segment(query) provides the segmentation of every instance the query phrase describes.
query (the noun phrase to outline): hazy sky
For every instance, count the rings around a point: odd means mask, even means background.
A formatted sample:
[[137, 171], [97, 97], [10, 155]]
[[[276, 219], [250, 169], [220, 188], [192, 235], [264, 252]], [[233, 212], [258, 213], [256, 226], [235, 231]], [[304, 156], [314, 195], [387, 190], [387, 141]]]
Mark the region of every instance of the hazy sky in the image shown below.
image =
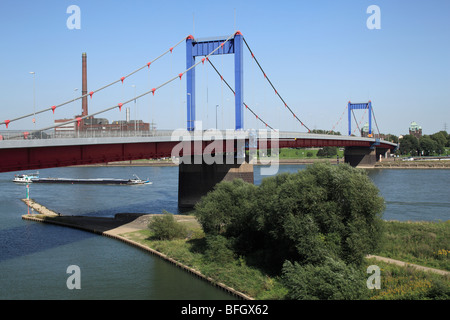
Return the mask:
[[[0, 5], [0, 27], [2, 47], [0, 53], [0, 121], [33, 112], [33, 78], [29, 71], [35, 71], [36, 110], [41, 110], [81, 95], [81, 54], [86, 51], [88, 64], [88, 91], [95, 90], [146, 64], [190, 34], [197, 38], [228, 35], [240, 30], [263, 68], [286, 102], [310, 129], [333, 129], [347, 133], [347, 102], [372, 102], [379, 129], [382, 133], [405, 134], [412, 120], [421, 125], [425, 134], [431, 134], [450, 126], [450, 1], [384, 1], [380, 0], [316, 1], [285, 0], [193, 1], [129, 1], [63, 0], [45, 1], [1, 0]], [[137, 95], [159, 85], [187, 69], [184, 42], [169, 54], [133, 76], [98, 93], [88, 100], [90, 114], [134, 97], [135, 84]], [[273, 127], [282, 130], [306, 131], [293, 118], [273, 91], [246, 50], [244, 54], [244, 101]], [[154, 96], [148, 95], [127, 107], [131, 107], [131, 116], [155, 122], [160, 129], [174, 129], [186, 126], [186, 81], [184, 77], [160, 89]], [[234, 97], [209, 66], [200, 64], [197, 68], [197, 113], [205, 128], [215, 127], [216, 113], [220, 128], [234, 128]], [[55, 116], [51, 111], [37, 116], [36, 127], [41, 128], [52, 125], [54, 119], [71, 117], [81, 113], [81, 100], [55, 110]], [[233, 55], [213, 56], [212, 61], [230, 84], [234, 85]], [[80, 7], [80, 29], [69, 29], [66, 22], [72, 16], [66, 10], [71, 4]], [[366, 22], [373, 15], [366, 10], [371, 4], [380, 7], [380, 29], [369, 29]], [[33, 128], [31, 117], [10, 124], [9, 130]], [[263, 128], [249, 111], [245, 111], [245, 128]], [[124, 107], [120, 113], [117, 108], [100, 116], [113, 120], [125, 119]], [[361, 125], [367, 121], [367, 114], [359, 110], [354, 113]]]

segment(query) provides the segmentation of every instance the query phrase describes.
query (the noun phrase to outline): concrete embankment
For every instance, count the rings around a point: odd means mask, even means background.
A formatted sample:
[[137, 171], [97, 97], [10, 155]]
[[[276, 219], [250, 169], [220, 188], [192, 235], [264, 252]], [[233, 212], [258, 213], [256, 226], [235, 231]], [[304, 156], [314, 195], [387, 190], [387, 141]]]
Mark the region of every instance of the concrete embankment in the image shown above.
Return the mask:
[[450, 161], [412, 161], [394, 161], [390, 160], [392, 161], [377, 162], [373, 168], [390, 169], [450, 169]]
[[146, 228], [149, 221], [153, 215], [149, 214], [144, 215], [138, 214], [118, 214], [113, 218], [92, 217], [84, 216], [65, 216], [53, 211], [38, 203], [32, 200], [22, 199], [25, 204], [37, 213], [31, 213], [22, 216], [22, 219], [74, 228], [86, 231], [116, 239], [139, 248], [143, 250], [167, 261], [199, 278], [204, 280], [240, 299], [247, 300], [252, 300], [254, 299], [222, 283], [218, 283], [211, 278], [205, 276], [199, 271], [182, 264], [170, 257], [149, 247], [122, 236], [129, 232], [138, 231]]

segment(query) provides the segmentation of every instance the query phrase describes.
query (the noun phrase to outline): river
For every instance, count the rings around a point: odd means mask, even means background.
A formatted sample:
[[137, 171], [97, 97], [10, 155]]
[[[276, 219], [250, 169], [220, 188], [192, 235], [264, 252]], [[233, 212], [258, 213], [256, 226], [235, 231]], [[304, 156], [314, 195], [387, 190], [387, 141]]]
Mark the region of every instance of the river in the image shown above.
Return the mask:
[[[230, 295], [202, 280], [198, 279], [170, 264], [139, 249], [113, 239], [74, 229], [22, 220], [20, 216], [27, 213], [27, 207], [19, 200], [26, 197], [26, 186], [10, 182], [16, 172], [0, 173], [0, 299], [137, 299], [166, 300], [187, 299], [191, 300], [218, 299], [234, 299]], [[136, 174], [143, 179], [149, 178], [154, 184], [134, 186], [34, 184], [30, 188], [30, 197], [51, 209], [66, 215], [83, 215], [109, 217], [121, 212], [160, 213], [164, 210], [174, 213], [180, 213], [177, 207], [178, 167], [70, 167], [39, 170], [42, 177], [93, 178], [129, 178]], [[387, 220], [422, 220], [429, 221], [448, 220], [450, 216], [450, 170], [432, 170], [370, 169], [369, 175], [379, 189], [386, 202], [386, 208], [383, 218]], [[72, 264], [80, 267], [81, 290], [69, 290], [65, 283], [70, 275], [66, 270]], [[293, 172], [303, 169], [304, 165], [282, 165], [278, 172]], [[260, 167], [255, 166], [255, 184], [261, 183]]]

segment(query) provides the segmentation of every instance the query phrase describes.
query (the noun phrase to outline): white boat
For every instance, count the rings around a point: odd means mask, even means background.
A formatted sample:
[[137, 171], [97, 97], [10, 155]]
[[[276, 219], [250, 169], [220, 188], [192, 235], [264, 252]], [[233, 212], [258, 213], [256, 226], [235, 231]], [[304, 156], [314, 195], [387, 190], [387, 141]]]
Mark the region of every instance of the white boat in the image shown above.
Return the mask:
[[128, 184], [152, 184], [152, 182], [147, 179], [148, 180], [141, 180], [135, 173], [134, 175], [132, 175], [136, 178], [134, 179], [130, 179]]
[[37, 172], [38, 173], [28, 174], [16, 174], [14, 177], [13, 182], [22, 183], [29, 183], [33, 182], [32, 179], [36, 179], [39, 178], [39, 173]]

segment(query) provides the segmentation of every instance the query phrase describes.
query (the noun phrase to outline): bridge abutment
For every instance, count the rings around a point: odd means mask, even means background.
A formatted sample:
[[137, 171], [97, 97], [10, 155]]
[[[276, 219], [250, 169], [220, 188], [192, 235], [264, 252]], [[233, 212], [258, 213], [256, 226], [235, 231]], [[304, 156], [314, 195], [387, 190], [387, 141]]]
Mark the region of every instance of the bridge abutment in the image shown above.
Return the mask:
[[203, 196], [213, 189], [216, 184], [222, 181], [232, 181], [233, 179], [240, 178], [249, 183], [254, 183], [253, 164], [249, 163], [248, 159], [223, 156], [223, 162], [217, 161], [211, 164], [206, 163], [201, 156], [190, 156], [185, 158], [182, 163], [180, 159], [179, 170], [178, 195], [178, 206], [181, 208], [192, 208], [200, 199]]
[[349, 147], [346, 147], [344, 153], [345, 164], [347, 163], [354, 167], [373, 167], [377, 161], [376, 148]]

